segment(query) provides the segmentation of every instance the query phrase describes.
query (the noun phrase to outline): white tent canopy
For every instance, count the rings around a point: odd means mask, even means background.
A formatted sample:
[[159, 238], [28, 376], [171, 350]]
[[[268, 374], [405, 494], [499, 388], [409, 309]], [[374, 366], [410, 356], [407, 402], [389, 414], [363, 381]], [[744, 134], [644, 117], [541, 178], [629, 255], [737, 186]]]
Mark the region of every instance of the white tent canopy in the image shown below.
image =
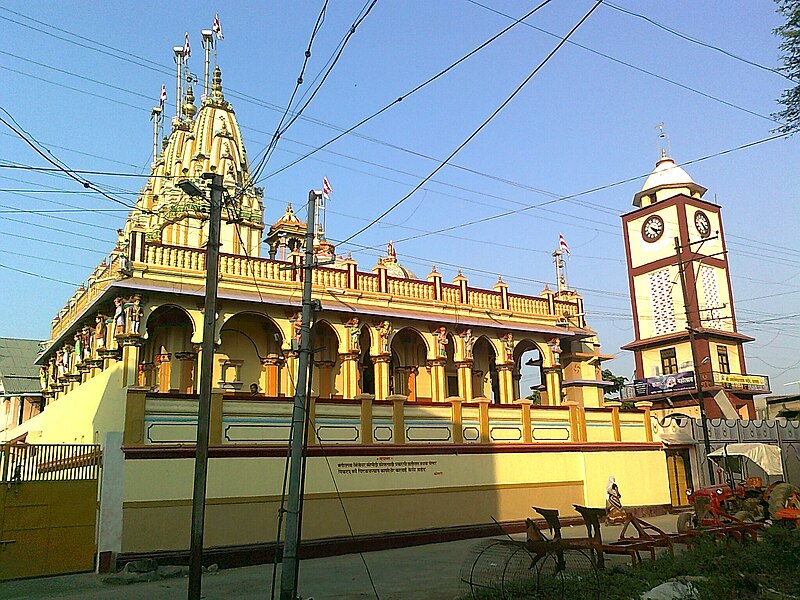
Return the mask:
[[759, 443], [731, 443], [708, 454], [708, 457], [714, 459], [725, 459], [726, 456], [731, 457], [746, 457], [758, 465], [767, 475], [774, 476], [779, 476], [783, 475], [781, 456], [781, 451], [779, 447], [774, 445]]

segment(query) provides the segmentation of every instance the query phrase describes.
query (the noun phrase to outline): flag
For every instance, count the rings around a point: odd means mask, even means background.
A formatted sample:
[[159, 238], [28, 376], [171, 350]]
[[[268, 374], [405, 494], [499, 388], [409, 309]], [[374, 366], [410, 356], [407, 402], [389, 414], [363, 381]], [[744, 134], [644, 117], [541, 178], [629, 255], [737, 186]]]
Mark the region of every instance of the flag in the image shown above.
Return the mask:
[[322, 194], [324, 199], [326, 200], [330, 197], [329, 196], [333, 191], [328, 180], [327, 181], [327, 177], [323, 177], [323, 185]]
[[567, 254], [571, 256], [570, 250], [568, 245], [563, 235], [559, 233], [559, 248], [561, 251], [565, 251]]
[[162, 86], [160, 96], [160, 104], [161, 108], [163, 108], [166, 102], [167, 98], [167, 93], [166, 89], [165, 84], [162, 84]]
[[215, 14], [212, 27], [212, 32], [216, 35], [217, 39], [221, 40], [224, 39], [218, 14]]
[[185, 40], [183, 50], [183, 59], [185, 63], [187, 60], [191, 55], [191, 50], [189, 40], [188, 32], [186, 32], [185, 35]]

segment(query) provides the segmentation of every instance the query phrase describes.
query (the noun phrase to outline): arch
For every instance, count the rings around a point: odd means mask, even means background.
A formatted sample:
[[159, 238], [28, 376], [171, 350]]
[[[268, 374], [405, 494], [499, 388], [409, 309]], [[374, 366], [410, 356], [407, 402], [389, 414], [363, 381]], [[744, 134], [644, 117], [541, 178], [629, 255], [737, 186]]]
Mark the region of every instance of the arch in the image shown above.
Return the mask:
[[330, 399], [337, 395], [336, 380], [341, 366], [341, 361], [339, 355], [339, 337], [334, 327], [327, 320], [318, 320], [311, 329], [311, 346], [314, 353], [314, 369], [312, 373], [312, 395], [324, 399]]
[[371, 354], [374, 336], [369, 325], [364, 325], [360, 326], [359, 344], [360, 352], [357, 370], [357, 393], [366, 394], [375, 394], [375, 388], [374, 365]]
[[545, 378], [542, 370], [545, 358], [545, 353], [537, 343], [529, 338], [525, 338], [518, 341], [514, 349], [514, 367], [513, 371], [514, 385], [514, 399], [531, 397], [535, 404], [542, 403], [542, 394], [545, 390]]
[[447, 343], [445, 346], [444, 382], [445, 386], [445, 397], [461, 396], [458, 383], [458, 372], [455, 360], [456, 350], [456, 338], [458, 338], [448, 331], [447, 336]]
[[196, 387], [197, 357], [192, 338], [195, 330], [192, 318], [183, 307], [173, 304], [164, 304], [151, 311], [145, 322], [146, 341], [140, 353], [140, 363], [138, 367], [137, 381], [139, 385], [163, 392], [192, 393]]
[[499, 377], [496, 366], [497, 360], [496, 346], [490, 338], [485, 335], [480, 335], [473, 346], [473, 393], [475, 397], [485, 397], [491, 399], [494, 404], [500, 403]]
[[282, 330], [274, 320], [264, 313], [253, 311], [242, 311], [230, 316], [224, 321], [219, 334], [220, 345], [215, 355], [214, 375], [212, 380], [223, 388], [235, 390], [247, 389], [254, 384], [258, 385], [258, 391], [271, 396], [278, 396], [280, 367], [284, 362], [282, 350], [284, 336]]
[[431, 375], [427, 367], [429, 347], [424, 335], [415, 328], [411, 327], [404, 327], [396, 331], [390, 340], [390, 347], [391, 353], [389, 365], [389, 371], [390, 393], [394, 394], [407, 395], [410, 400], [430, 401], [432, 396], [431, 385]]
[[147, 337], [150, 320], [156, 317], [156, 318], [167, 309], [176, 309], [184, 314], [191, 326], [191, 331], [192, 337], [198, 329], [194, 319], [189, 311], [185, 308], [177, 304], [169, 303], [148, 305], [144, 315], [143, 314], [142, 331]]

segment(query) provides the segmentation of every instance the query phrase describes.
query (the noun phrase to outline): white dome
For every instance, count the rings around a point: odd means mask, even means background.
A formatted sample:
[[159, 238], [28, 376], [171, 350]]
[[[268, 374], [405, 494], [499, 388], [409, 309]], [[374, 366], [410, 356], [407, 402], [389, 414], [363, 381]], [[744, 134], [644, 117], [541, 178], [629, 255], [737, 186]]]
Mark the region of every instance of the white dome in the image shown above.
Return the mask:
[[691, 193], [699, 193], [701, 197], [707, 190], [695, 182], [682, 167], [676, 165], [672, 158], [663, 155], [661, 159], [657, 162], [655, 168], [647, 178], [641, 190], [634, 197], [634, 206], [642, 206], [642, 198], [659, 190], [679, 188], [688, 188]]

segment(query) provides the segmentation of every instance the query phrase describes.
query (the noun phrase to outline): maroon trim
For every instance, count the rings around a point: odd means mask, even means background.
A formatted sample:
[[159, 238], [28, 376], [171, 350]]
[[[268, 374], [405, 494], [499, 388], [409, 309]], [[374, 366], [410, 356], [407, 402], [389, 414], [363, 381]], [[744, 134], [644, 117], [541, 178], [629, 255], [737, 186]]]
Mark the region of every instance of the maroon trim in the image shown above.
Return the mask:
[[[362, 456], [445, 455], [561, 452], [650, 451], [660, 449], [662, 444], [656, 442], [566, 443], [500, 444], [437, 444], [403, 445], [384, 444], [376, 445], [350, 445], [340, 444], [314, 445], [308, 447], [307, 456]], [[195, 454], [195, 445], [150, 445], [148, 446], [122, 446], [127, 460], [194, 458]], [[213, 446], [209, 448], [209, 456], [213, 458], [248, 457], [286, 457], [286, 445], [279, 446], [232, 444], [223, 446]]]

